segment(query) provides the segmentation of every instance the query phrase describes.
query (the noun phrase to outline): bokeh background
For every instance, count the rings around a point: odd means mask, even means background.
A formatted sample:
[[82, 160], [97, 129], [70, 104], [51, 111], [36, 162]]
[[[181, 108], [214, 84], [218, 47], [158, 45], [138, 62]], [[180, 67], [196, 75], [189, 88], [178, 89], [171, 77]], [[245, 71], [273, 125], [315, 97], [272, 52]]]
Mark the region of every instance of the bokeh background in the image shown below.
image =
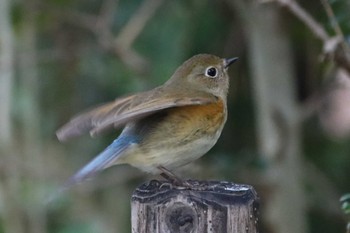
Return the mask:
[[[240, 57], [239, 61], [230, 68], [231, 83], [228, 101], [229, 117], [221, 137], [216, 146], [201, 159], [177, 172], [185, 178], [219, 180], [226, 180], [254, 185], [261, 198], [260, 221], [261, 233], [325, 233], [346, 232], [347, 217], [342, 211], [339, 198], [350, 191], [350, 88], [349, 62], [341, 64], [337, 58], [339, 51], [349, 54], [350, 18], [350, 4], [348, 0], [331, 0], [328, 5], [334, 11], [334, 18], [330, 19], [320, 0], [301, 1], [297, 12], [291, 11], [290, 0], [283, 1], [223, 0], [218, 1], [202, 0], [102, 0], [0, 0], [0, 232], [7, 233], [83, 233], [130, 232], [130, 197], [134, 189], [142, 183], [160, 177], [147, 175], [129, 166], [119, 166], [108, 169], [93, 179], [76, 186], [56, 197], [51, 203], [47, 204], [49, 197], [55, 194], [64, 181], [105, 147], [118, 135], [120, 131], [110, 132], [92, 140], [88, 135], [62, 144], [55, 138], [55, 131], [74, 115], [86, 109], [125, 94], [150, 89], [165, 82], [182, 62], [197, 53], [209, 53], [224, 57]], [[302, 21], [298, 12], [305, 12], [315, 20], [311, 26]], [[318, 36], [311, 28], [322, 28]]]

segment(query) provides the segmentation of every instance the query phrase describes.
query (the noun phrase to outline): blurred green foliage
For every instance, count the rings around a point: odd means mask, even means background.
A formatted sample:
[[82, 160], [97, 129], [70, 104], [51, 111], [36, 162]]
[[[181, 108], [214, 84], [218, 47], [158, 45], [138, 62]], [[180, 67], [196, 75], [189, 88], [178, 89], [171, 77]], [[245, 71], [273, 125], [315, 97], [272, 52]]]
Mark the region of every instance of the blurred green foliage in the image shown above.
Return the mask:
[[350, 193], [346, 194], [344, 194], [340, 199], [340, 201], [342, 205], [342, 209], [346, 215], [350, 215]]

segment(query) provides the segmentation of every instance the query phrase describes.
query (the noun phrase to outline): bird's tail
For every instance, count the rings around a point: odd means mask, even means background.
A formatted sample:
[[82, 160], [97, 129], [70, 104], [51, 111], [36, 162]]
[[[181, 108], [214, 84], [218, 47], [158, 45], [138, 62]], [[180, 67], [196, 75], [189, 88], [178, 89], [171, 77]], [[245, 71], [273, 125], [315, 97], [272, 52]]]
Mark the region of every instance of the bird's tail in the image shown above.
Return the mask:
[[133, 142], [130, 138], [124, 137], [119, 137], [103, 151], [93, 159], [81, 169], [74, 175], [68, 179], [60, 189], [55, 193], [54, 197], [49, 198], [49, 203], [58, 196], [59, 196], [68, 189], [74, 185], [79, 183], [95, 175], [100, 171], [114, 164], [119, 157]]
[[75, 184], [79, 183], [95, 175], [100, 171], [112, 165], [113, 165], [120, 155], [129, 147], [132, 142], [124, 137], [121, 137], [117, 139], [103, 151], [98, 155], [82, 168], [66, 182], [66, 185], [71, 186]]

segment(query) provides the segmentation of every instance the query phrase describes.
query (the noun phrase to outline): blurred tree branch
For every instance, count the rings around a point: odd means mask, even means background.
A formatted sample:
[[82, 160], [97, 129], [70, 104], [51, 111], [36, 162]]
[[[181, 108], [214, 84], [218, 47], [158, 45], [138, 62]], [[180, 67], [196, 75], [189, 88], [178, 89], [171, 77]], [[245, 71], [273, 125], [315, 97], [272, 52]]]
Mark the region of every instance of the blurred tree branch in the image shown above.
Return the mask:
[[61, 12], [69, 22], [78, 26], [86, 29], [94, 33], [101, 47], [113, 53], [129, 68], [139, 73], [143, 73], [147, 71], [148, 61], [139, 54], [132, 48], [132, 44], [140, 34], [149, 20], [152, 18], [157, 10], [162, 4], [163, 0], [144, 0], [138, 9], [120, 31], [118, 35], [113, 35], [112, 29], [112, 21], [117, 3], [117, 1], [111, 0], [106, 0], [102, 5], [100, 12], [98, 16], [76, 12], [68, 11]]
[[[340, 26], [337, 30], [337, 25], [335, 29], [337, 36], [330, 36], [326, 31], [323, 26], [319, 23], [303, 8], [294, 0], [260, 0], [261, 3], [271, 2], [275, 2], [281, 6], [287, 9], [299, 19], [312, 31], [315, 36], [323, 42], [323, 51], [326, 56], [326, 58], [331, 59], [339, 66], [347, 70], [348, 73], [350, 73], [350, 51], [349, 46], [344, 46], [345, 42], [344, 37], [339, 34]], [[330, 7], [325, 6], [325, 2], [323, 5], [325, 7], [329, 17], [331, 17], [329, 10]]]
[[[256, 123], [258, 150], [266, 166], [262, 175], [266, 181], [265, 188], [270, 191], [264, 200], [264, 211], [265, 225], [270, 232], [297, 232], [302, 233], [307, 232], [305, 193], [303, 189], [303, 177], [301, 155], [301, 123], [298, 119], [298, 108], [295, 88], [291, 44], [285, 27], [281, 24], [282, 14], [275, 7], [266, 5], [262, 6], [253, 1], [239, 0], [228, 2], [241, 17], [248, 42], [248, 49], [250, 56], [249, 64], [252, 74], [253, 95], [256, 112]], [[288, 217], [283, 214], [289, 212]]]
[[[350, 47], [347, 43], [346, 40], [332, 9], [327, 0], [320, 0], [321, 3], [328, 17], [331, 22], [335, 32], [335, 36], [329, 35], [323, 26], [312, 17], [309, 13], [294, 0], [260, 0], [260, 3], [274, 2], [287, 9], [296, 17], [306, 25], [314, 35], [317, 38], [323, 42], [323, 49], [324, 59], [331, 60], [336, 64], [337, 71], [333, 82], [338, 83], [337, 77], [342, 70], [344, 77], [350, 77]], [[348, 117], [346, 113], [347, 105], [344, 103], [348, 100], [335, 99], [340, 91], [345, 94], [346, 90], [339, 90], [339, 85], [334, 84], [329, 87], [324, 88], [315, 92], [300, 106], [299, 115], [299, 121], [303, 121], [316, 113], [319, 115], [322, 126], [328, 134], [330, 136], [337, 138], [344, 138], [349, 134]], [[333, 104], [333, 111], [329, 112], [325, 106], [329, 108], [330, 104]], [[338, 105], [343, 101], [344, 105]]]
[[260, 0], [261, 3], [264, 3], [275, 2], [281, 6], [286, 8], [298, 18], [312, 31], [315, 36], [323, 41], [327, 41], [329, 38], [329, 36], [322, 26], [322, 25], [317, 22], [309, 13], [296, 2], [293, 0]]
[[115, 40], [115, 43], [124, 48], [129, 49], [132, 44], [139, 35], [145, 26], [146, 24], [152, 17], [163, 1], [164, 0], [145, 0], [141, 5], [139, 8], [130, 19], [126, 25], [122, 28]]
[[12, 4], [11, 0], [0, 1], [0, 110], [0, 190], [0, 203], [2, 208], [0, 210], [0, 231], [12, 233], [17, 233], [25, 232], [22, 223], [22, 217], [17, 196], [15, 195], [18, 190], [18, 173], [12, 164], [5, 163], [8, 158], [15, 155], [12, 150], [14, 141], [13, 135], [12, 118], [13, 96], [14, 70], [14, 53], [15, 49], [14, 40], [14, 33], [11, 24], [11, 10]]
[[337, 35], [341, 38], [341, 43], [343, 47], [344, 45], [344, 49], [348, 49], [349, 48], [345, 48], [348, 46], [345, 40], [344, 33], [343, 35], [342, 29], [341, 29], [337, 19], [336, 18], [334, 14], [333, 10], [330, 5], [328, 1], [329, 0], [320, 0], [326, 12], [328, 17], [331, 22], [334, 29]]
[[14, 57], [13, 32], [11, 27], [10, 16], [10, 1], [1, 1], [0, 4], [0, 110], [0, 144], [5, 144], [11, 143], [12, 135], [12, 124], [11, 111], [14, 69]]

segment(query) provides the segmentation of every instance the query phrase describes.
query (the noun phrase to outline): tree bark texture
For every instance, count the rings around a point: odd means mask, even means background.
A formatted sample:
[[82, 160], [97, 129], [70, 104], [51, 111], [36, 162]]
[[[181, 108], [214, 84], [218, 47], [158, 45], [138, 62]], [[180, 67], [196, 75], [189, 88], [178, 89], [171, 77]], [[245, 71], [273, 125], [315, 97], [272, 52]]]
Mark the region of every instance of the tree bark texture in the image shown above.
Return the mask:
[[132, 233], [191, 233], [241, 233], [245, 232], [254, 233], [258, 233], [258, 197], [253, 187], [248, 185], [238, 184], [222, 181], [189, 181], [190, 187], [183, 188], [174, 186], [167, 181], [157, 181], [153, 180], [147, 184], [143, 184], [134, 191], [131, 202], [132, 210]]

